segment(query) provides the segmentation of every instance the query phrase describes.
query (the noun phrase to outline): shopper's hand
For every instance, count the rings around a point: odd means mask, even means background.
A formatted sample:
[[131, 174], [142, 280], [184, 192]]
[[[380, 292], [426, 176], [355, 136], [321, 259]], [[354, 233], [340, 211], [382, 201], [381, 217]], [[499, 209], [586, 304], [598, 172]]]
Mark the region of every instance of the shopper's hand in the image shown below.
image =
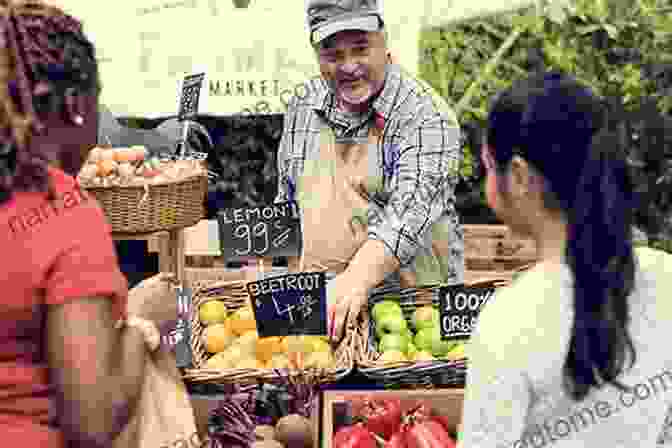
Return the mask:
[[161, 273], [143, 281], [129, 291], [129, 295], [127, 309], [128, 314], [137, 316], [152, 321], [160, 328], [166, 325], [174, 324], [178, 316], [177, 296], [174, 287], [177, 283], [174, 274], [168, 273]]
[[367, 303], [368, 295], [368, 291], [363, 287], [355, 282], [346, 273], [342, 273], [335, 278], [328, 286], [327, 290], [328, 310], [328, 322], [330, 338], [337, 342], [341, 340], [345, 329], [356, 324], [356, 320], [363, 306]]

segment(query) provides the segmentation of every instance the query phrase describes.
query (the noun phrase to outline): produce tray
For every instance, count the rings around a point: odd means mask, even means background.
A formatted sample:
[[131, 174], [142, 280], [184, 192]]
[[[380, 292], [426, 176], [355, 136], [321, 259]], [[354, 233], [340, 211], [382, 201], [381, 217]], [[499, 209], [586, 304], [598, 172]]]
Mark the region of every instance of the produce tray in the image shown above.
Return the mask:
[[[467, 358], [452, 360], [410, 361], [388, 362], [380, 359], [381, 353], [377, 350], [375, 321], [371, 318], [371, 311], [376, 304], [384, 300], [390, 300], [390, 296], [397, 296], [405, 318], [410, 327], [412, 316], [416, 308], [429, 305], [439, 307], [439, 295], [440, 285], [419, 288], [410, 288], [404, 289], [391, 287], [378, 289], [372, 292], [368, 302], [368, 306], [363, 310], [357, 330], [356, 359], [357, 368], [362, 374], [386, 387], [401, 388], [463, 387], [465, 383], [467, 366]], [[510, 282], [509, 278], [500, 280], [495, 278], [491, 278], [496, 287], [506, 286]]]
[[[281, 382], [284, 377], [294, 378], [302, 373], [292, 369], [251, 369], [241, 368], [219, 369], [206, 368], [205, 363], [209, 357], [200, 337], [206, 328], [200, 321], [198, 313], [199, 306], [210, 300], [222, 300], [231, 312], [247, 305], [250, 299], [246, 289], [246, 282], [253, 280], [249, 274], [240, 273], [241, 280], [234, 280], [213, 282], [206, 286], [202, 286], [194, 291], [192, 302], [191, 323], [192, 327], [190, 344], [192, 348], [194, 368], [185, 370], [184, 380], [193, 383], [243, 384], [275, 383]], [[349, 374], [354, 367], [354, 345], [356, 341], [354, 327], [334, 351], [335, 367], [331, 369], [310, 369], [310, 375], [318, 382], [323, 384], [335, 382]]]
[[205, 199], [207, 192], [207, 172], [200, 175], [194, 175], [186, 178], [141, 186], [136, 185], [128, 186], [85, 186], [86, 190], [95, 196], [110, 223], [113, 232], [122, 233], [146, 233], [190, 227], [197, 224], [205, 215]]

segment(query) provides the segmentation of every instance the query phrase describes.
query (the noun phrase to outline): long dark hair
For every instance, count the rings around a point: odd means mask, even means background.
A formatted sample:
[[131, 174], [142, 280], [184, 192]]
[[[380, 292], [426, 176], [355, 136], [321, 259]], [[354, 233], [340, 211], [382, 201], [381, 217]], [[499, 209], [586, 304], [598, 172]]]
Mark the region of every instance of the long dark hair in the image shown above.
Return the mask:
[[56, 155], [45, 153], [44, 149], [30, 145], [31, 137], [43, 131], [44, 125], [41, 119], [48, 113], [62, 111], [68, 94], [98, 94], [100, 88], [97, 63], [93, 44], [85, 37], [81, 24], [58, 8], [45, 4], [38, 0], [11, 1], [0, 0], [0, 139], [0, 205], [9, 200], [14, 191], [49, 191], [47, 165], [55, 160]]
[[569, 351], [564, 367], [565, 388], [574, 399], [581, 400], [589, 393], [590, 388], [606, 382], [623, 389], [624, 385], [617, 380], [629, 359], [631, 367], [635, 360], [635, 349], [628, 331], [629, 317], [628, 298], [634, 287], [635, 265], [632, 238], [634, 200], [633, 187], [625, 154], [604, 102], [576, 80], [559, 72], [548, 72], [534, 75], [518, 82], [495, 98], [488, 119], [487, 139], [498, 173], [504, 176], [512, 159], [516, 155], [526, 160], [545, 180], [544, 205], [551, 210], [562, 211], [568, 224], [567, 262], [574, 275], [574, 319]]

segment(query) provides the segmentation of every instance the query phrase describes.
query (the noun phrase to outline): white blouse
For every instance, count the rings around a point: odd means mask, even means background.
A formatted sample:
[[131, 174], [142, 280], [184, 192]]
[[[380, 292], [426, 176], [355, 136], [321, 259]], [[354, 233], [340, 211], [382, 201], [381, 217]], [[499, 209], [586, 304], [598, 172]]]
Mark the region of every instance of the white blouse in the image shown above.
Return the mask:
[[468, 348], [469, 365], [465, 395], [461, 448], [579, 448], [588, 447], [631, 448], [654, 447], [662, 442], [667, 413], [672, 401], [672, 255], [647, 248], [638, 248], [636, 252], [638, 260], [635, 289], [630, 300], [631, 323], [630, 330], [637, 358], [633, 368], [625, 372], [620, 379], [625, 384], [634, 388], [625, 393], [611, 386], [595, 389], [581, 402], [573, 402], [563, 389], [563, 367], [568, 351], [573, 319], [573, 281], [568, 265], [551, 262], [542, 262], [515, 281], [511, 286], [500, 290], [481, 312], [478, 324]]

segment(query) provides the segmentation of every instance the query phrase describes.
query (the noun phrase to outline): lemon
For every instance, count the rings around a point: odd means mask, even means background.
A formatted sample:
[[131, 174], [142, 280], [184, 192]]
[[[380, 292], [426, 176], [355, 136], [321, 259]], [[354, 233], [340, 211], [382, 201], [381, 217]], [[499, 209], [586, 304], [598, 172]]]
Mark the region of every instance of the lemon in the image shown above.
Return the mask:
[[306, 359], [304, 364], [306, 368], [312, 368], [327, 369], [334, 365], [334, 361], [331, 352], [318, 351], [310, 354]]
[[413, 356], [413, 360], [416, 361], [430, 361], [435, 359], [433, 355], [430, 353], [426, 351], [419, 351]]
[[397, 350], [390, 350], [383, 353], [379, 360], [385, 362], [403, 362], [408, 361], [407, 357], [401, 351]]
[[199, 319], [203, 325], [208, 326], [214, 324], [223, 323], [227, 317], [227, 309], [225, 303], [219, 300], [211, 300], [199, 306]]

